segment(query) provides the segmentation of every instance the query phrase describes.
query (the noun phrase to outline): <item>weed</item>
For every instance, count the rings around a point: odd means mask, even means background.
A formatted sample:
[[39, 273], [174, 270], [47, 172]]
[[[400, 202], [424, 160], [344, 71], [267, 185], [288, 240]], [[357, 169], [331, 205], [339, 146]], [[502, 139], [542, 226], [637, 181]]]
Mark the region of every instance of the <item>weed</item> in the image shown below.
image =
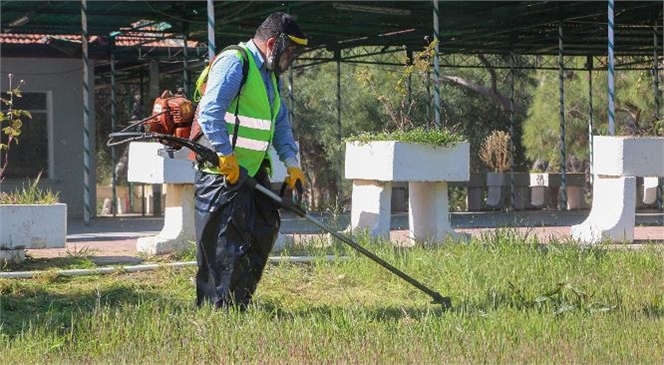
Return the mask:
[[41, 171], [36, 178], [31, 182], [28, 179], [28, 185], [23, 184], [22, 188], [10, 193], [0, 192], [0, 204], [54, 204], [59, 202], [59, 194], [47, 188], [43, 189], [38, 186], [41, 176]]

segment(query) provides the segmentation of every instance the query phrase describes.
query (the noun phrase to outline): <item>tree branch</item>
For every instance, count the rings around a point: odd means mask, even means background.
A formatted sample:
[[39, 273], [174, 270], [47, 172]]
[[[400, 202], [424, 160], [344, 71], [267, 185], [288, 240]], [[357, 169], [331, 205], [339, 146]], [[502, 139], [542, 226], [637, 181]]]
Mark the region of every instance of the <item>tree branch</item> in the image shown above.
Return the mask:
[[481, 63], [484, 64], [486, 70], [489, 72], [491, 81], [491, 90], [495, 93], [497, 93], [497, 78], [495, 70], [491, 63], [488, 60], [483, 54], [478, 54], [477, 56]]
[[[479, 94], [487, 96], [504, 107], [508, 112], [510, 109], [510, 98], [498, 92], [481, 85], [475, 84], [467, 80], [457, 76], [450, 76], [442, 75], [441, 78], [445, 81], [458, 86], [462, 87]], [[515, 113], [522, 115], [526, 115], [526, 111], [523, 106], [515, 102], [514, 105]]]

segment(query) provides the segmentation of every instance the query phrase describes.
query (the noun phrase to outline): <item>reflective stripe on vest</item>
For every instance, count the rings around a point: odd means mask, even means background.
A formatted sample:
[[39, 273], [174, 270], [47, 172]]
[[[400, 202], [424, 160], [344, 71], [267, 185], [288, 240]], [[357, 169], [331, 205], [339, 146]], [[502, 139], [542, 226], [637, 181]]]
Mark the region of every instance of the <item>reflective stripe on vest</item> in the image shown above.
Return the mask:
[[236, 148], [242, 148], [246, 150], [257, 151], [266, 151], [269, 145], [268, 142], [251, 139], [238, 136], [236, 143]]
[[[271, 130], [272, 121], [270, 120], [254, 118], [246, 116], [238, 115], [238, 117], [240, 120], [240, 124], [245, 127], [254, 129], [263, 130]], [[234, 126], [235, 122], [235, 115], [232, 113], [226, 111], [225, 118], [226, 122]]]

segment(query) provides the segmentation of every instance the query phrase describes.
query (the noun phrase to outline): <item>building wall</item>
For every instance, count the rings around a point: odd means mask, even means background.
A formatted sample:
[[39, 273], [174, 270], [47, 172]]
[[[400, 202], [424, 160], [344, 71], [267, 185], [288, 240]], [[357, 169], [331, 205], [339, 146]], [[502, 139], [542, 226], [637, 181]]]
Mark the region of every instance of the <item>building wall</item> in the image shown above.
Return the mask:
[[[84, 213], [84, 128], [82, 59], [12, 58], [0, 57], [0, 65], [1, 79], [0, 88], [4, 93], [8, 86], [8, 73], [14, 74], [14, 85], [21, 79], [26, 82], [20, 89], [25, 92], [50, 92], [52, 108], [49, 147], [52, 158], [50, 171], [48, 179], [43, 178], [40, 185], [59, 192], [61, 202], [66, 203], [68, 218], [82, 218]], [[93, 60], [89, 62], [89, 105], [90, 109], [89, 130], [90, 164], [89, 178], [91, 214], [96, 216], [96, 171], [95, 154], [94, 75]], [[10, 191], [17, 186], [21, 187], [23, 182], [6, 179], [0, 185], [1, 191]]]

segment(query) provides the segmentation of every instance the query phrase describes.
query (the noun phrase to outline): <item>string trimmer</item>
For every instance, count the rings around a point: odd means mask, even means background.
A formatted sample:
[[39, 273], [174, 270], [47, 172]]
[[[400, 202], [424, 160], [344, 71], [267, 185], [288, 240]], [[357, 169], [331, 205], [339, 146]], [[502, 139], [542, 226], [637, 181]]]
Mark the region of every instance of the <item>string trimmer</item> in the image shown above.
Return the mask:
[[[304, 218], [346, 244], [401, 278], [429, 296], [433, 299], [432, 303], [442, 305], [443, 309], [447, 309], [451, 308], [451, 301], [450, 297], [444, 297], [439, 293], [431, 289], [366, 249], [349, 238], [341, 234], [310, 215], [301, 206], [281, 197], [269, 189], [259, 184], [253, 179], [247, 178], [244, 183], [257, 190], [277, 203], [281, 207], [294, 213], [300, 217]], [[122, 131], [109, 134], [108, 146], [112, 146], [133, 141], [144, 141], [148, 140], [161, 142], [167, 141], [177, 145], [185, 147], [191, 150], [195, 153], [202, 159], [216, 165], [218, 162], [218, 156], [214, 151], [200, 144], [190, 140], [165, 134], [161, 134], [149, 132], [132, 132]], [[284, 191], [285, 185], [282, 188], [282, 196]]]

